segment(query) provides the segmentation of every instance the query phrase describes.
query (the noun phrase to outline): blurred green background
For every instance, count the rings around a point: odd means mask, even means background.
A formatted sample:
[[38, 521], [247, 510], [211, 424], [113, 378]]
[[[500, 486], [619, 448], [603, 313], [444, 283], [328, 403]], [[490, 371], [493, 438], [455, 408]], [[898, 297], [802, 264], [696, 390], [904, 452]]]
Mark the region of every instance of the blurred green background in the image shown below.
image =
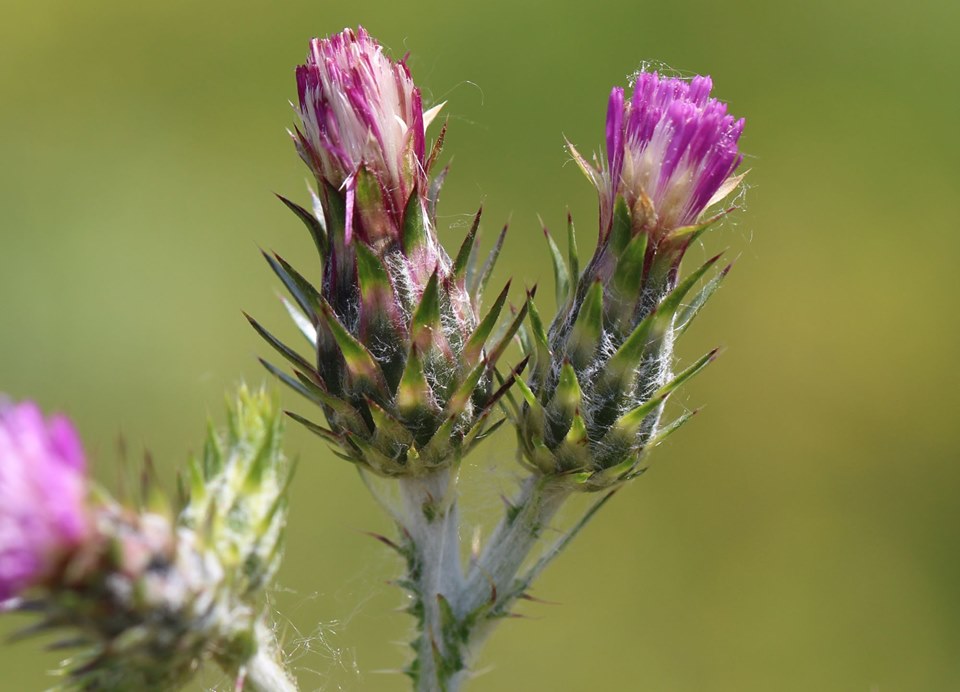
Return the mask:
[[[751, 173], [746, 207], [693, 251], [694, 259], [724, 247], [738, 263], [723, 289], [680, 346], [685, 362], [720, 343], [725, 355], [677, 398], [683, 406], [707, 406], [702, 415], [656, 454], [652, 472], [622, 491], [537, 585], [535, 595], [560, 605], [526, 604], [527, 619], [507, 621], [488, 644], [471, 690], [939, 691], [960, 689], [960, 481], [958, 411], [957, 235], [953, 219], [960, 181], [959, 4], [950, 0], [765, 2], [759, 0], [638, 2], [258, 2], [5, 0], [0, 28], [0, 334], [0, 390], [75, 415], [102, 482], [115, 485], [118, 435], [136, 458], [149, 448], [167, 478], [201, 440], [205, 415], [222, 421], [222, 395], [242, 379], [257, 384], [266, 378], [253, 357], [267, 352], [240, 314], [244, 308], [284, 335], [290, 333], [258, 246], [275, 249], [308, 270], [314, 253], [302, 227], [271, 195], [275, 190], [304, 201], [306, 173], [284, 131], [292, 122], [293, 68], [304, 56], [308, 38], [362, 23], [398, 56], [411, 50], [410, 65], [429, 102], [449, 100], [446, 156], [455, 160], [441, 204], [441, 238], [456, 246], [474, 209], [483, 202], [487, 245], [507, 217], [513, 226], [496, 279], [550, 285], [550, 269], [535, 214], [559, 230], [569, 204], [586, 253], [595, 237], [596, 197], [563, 150], [563, 134], [588, 152], [601, 146], [606, 94], [645, 60], [714, 76], [717, 94], [748, 122], [742, 144]], [[314, 438], [290, 425], [287, 449], [302, 458], [292, 502], [288, 554], [275, 595], [303, 689], [404, 690], [405, 679], [387, 672], [406, 663], [410, 620], [397, 612], [402, 595], [384, 582], [399, 572], [393, 557], [361, 532], [392, 530], [349, 467]], [[486, 522], [513, 486], [512, 435], [505, 431], [466, 462], [470, 523]], [[0, 647], [2, 690], [42, 690], [57, 659], [23, 642]], [[212, 668], [199, 684], [228, 688]], [[2, 633], [28, 622], [5, 615]], [[285, 391], [286, 406], [307, 410]]]

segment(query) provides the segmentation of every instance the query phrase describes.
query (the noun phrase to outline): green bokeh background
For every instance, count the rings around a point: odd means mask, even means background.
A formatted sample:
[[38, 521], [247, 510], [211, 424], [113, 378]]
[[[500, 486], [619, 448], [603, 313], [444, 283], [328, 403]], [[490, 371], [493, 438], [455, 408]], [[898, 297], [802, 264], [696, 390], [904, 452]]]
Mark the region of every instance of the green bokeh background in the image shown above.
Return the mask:
[[[727, 347], [723, 357], [677, 398], [683, 406], [707, 406], [701, 416], [655, 455], [653, 471], [621, 492], [538, 584], [535, 595], [560, 605], [525, 604], [526, 619], [507, 621], [487, 646], [473, 690], [943, 691], [960, 689], [960, 482], [958, 412], [957, 232], [960, 4], [949, 0], [765, 2], [759, 0], [624, 2], [263, 2], [5, 0], [0, 28], [0, 390], [75, 415], [101, 481], [115, 486], [118, 435], [135, 458], [149, 448], [168, 481], [189, 450], [199, 447], [206, 415], [222, 420], [222, 395], [240, 381], [264, 381], [253, 355], [266, 352], [239, 312], [244, 308], [289, 335], [260, 246], [277, 250], [305, 268], [312, 262], [310, 240], [271, 192], [305, 199], [305, 172], [283, 130], [292, 123], [293, 72], [310, 38], [361, 22], [397, 55], [411, 50], [410, 65], [429, 102], [448, 100], [447, 157], [455, 160], [441, 205], [441, 238], [456, 246], [476, 205], [484, 203], [486, 244], [507, 217], [513, 226], [496, 279], [550, 285], [550, 269], [535, 214], [560, 229], [568, 204], [577, 219], [584, 252], [595, 239], [595, 196], [563, 150], [563, 134], [588, 152], [601, 146], [606, 94], [645, 60], [714, 76], [717, 94], [748, 122], [742, 144], [751, 173], [745, 208], [692, 252], [695, 259], [726, 247], [737, 267], [679, 349], [686, 362], [717, 343]], [[289, 426], [288, 450], [302, 459], [293, 493], [287, 556], [275, 595], [303, 689], [404, 690], [405, 679], [385, 672], [405, 664], [410, 621], [396, 611], [401, 593], [384, 583], [399, 571], [393, 557], [361, 532], [391, 530], [351, 469], [303, 431]], [[466, 462], [470, 523], [488, 522], [514, 481], [511, 436], [505, 431]], [[0, 647], [0, 690], [42, 690], [57, 659], [23, 642]], [[200, 684], [229, 688], [212, 669]], [[3, 633], [28, 621], [5, 615]], [[305, 410], [295, 396], [283, 393], [285, 405]]]

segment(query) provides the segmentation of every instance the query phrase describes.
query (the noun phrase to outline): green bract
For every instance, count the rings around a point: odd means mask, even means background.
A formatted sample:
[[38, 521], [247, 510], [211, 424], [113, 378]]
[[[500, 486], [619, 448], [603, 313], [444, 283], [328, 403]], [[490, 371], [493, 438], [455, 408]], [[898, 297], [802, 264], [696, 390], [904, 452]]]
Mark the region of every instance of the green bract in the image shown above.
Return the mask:
[[346, 228], [347, 201], [343, 193], [320, 181], [320, 194], [314, 197], [314, 214], [288, 200], [283, 200], [309, 228], [319, 253], [322, 281], [318, 289], [279, 256], [267, 256], [267, 261], [294, 298], [286, 307], [311, 348], [305, 356], [280, 342], [253, 318], [250, 324], [293, 366], [293, 376], [263, 360], [267, 369], [324, 411], [328, 428], [296, 414], [289, 415], [337, 447], [339, 455], [385, 477], [419, 475], [453, 462], [485, 436], [496, 403], [513, 378], [494, 392], [494, 366], [525, 318], [522, 310], [502, 332], [494, 333], [506, 300], [507, 286], [494, 300], [488, 311], [480, 318], [480, 299], [502, 244], [502, 234], [483, 267], [477, 268], [479, 211], [455, 259], [451, 260], [435, 238], [435, 210], [440, 181], [436, 181], [428, 197], [415, 190], [404, 208], [400, 235], [358, 233], [359, 216], [348, 239]]
[[512, 413], [516, 423], [524, 461], [538, 473], [565, 476], [577, 489], [600, 490], [641, 474], [644, 453], [690, 417], [690, 413], [663, 428], [659, 425], [664, 402], [677, 387], [712, 361], [717, 351], [710, 352], [678, 374], [672, 372], [674, 342], [717, 287], [729, 268], [720, 271], [686, 302], [696, 286], [720, 258], [715, 256], [681, 280], [679, 264], [687, 247], [711, 222], [675, 230], [658, 239], [648, 232], [645, 222], [649, 210], [638, 208], [631, 211], [621, 197], [616, 202], [611, 231], [601, 238], [592, 260], [580, 276], [572, 220], [568, 224], [569, 255], [566, 259], [546, 232], [555, 273], [559, 311], [547, 330], [529, 297], [530, 328], [523, 335], [524, 348], [532, 358], [532, 371], [527, 382], [517, 381], [523, 402], [514, 401]]

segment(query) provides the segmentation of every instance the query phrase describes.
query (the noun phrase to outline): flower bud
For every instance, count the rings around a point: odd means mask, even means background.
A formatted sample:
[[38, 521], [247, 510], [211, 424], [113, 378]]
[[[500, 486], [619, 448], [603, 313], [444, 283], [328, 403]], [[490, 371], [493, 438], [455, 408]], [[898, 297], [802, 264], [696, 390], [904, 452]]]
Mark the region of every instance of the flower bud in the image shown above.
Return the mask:
[[526, 400], [517, 418], [525, 460], [540, 473], [565, 475], [582, 489], [598, 490], [640, 474], [644, 453], [687, 420], [689, 415], [661, 428], [660, 419], [666, 397], [715, 358], [714, 350], [680, 373], [672, 373], [674, 343], [726, 275], [728, 266], [693, 292], [720, 257], [712, 258], [681, 280], [680, 263], [686, 249], [715, 219], [700, 222], [704, 210], [730, 193], [742, 179], [732, 175], [742, 158], [736, 145], [745, 123], [727, 114], [725, 104], [709, 97], [711, 79], [699, 76], [690, 81], [662, 79], [656, 73], [637, 74], [629, 101], [619, 87], [611, 91], [606, 124], [607, 158], [605, 167], [590, 166], [571, 145], [570, 151], [600, 194], [600, 228], [596, 252], [579, 278], [571, 223], [571, 261], [566, 265], [548, 233], [557, 279], [560, 310], [547, 331], [531, 303], [531, 327], [526, 346], [536, 360], [529, 383], [520, 385]]
[[437, 108], [424, 114], [419, 93], [404, 62], [393, 63], [363, 28], [312, 42], [307, 63], [297, 70], [302, 128], [294, 135], [301, 155], [317, 176], [319, 189], [311, 212], [281, 197], [310, 230], [320, 255], [323, 279], [317, 289], [279, 256], [266, 258], [296, 301], [287, 307], [314, 350], [307, 358], [280, 342], [252, 318], [253, 327], [294, 367], [295, 378], [266, 363], [267, 368], [323, 410], [329, 427], [293, 416], [320, 436], [336, 445], [345, 457], [383, 476], [420, 475], [452, 462], [481, 437], [499, 393], [492, 393], [494, 364], [520, 326], [521, 315], [496, 339], [491, 338], [507, 296], [504, 288], [485, 317], [480, 315], [480, 298], [503, 238], [480, 271], [475, 265], [479, 213], [456, 258], [452, 260], [437, 240], [435, 211], [443, 172], [430, 183], [427, 175], [444, 139], [442, 132], [425, 160], [424, 132]]

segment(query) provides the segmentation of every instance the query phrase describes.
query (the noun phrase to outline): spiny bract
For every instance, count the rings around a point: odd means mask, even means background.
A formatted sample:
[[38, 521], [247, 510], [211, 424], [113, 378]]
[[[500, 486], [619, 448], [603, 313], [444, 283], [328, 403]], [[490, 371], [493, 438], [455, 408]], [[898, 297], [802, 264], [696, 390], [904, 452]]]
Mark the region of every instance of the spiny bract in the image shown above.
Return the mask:
[[428, 157], [425, 148], [425, 129], [437, 109], [422, 113], [420, 96], [404, 63], [390, 61], [376, 42], [361, 29], [312, 42], [307, 63], [298, 69], [300, 126], [293, 135], [299, 153], [316, 177], [318, 192], [313, 195], [313, 211], [281, 198], [308, 227], [319, 253], [321, 281], [317, 289], [280, 256], [267, 256], [267, 261], [294, 298], [286, 307], [312, 349], [306, 358], [279, 341], [251, 317], [252, 326], [293, 366], [293, 377], [264, 361], [265, 367], [323, 410], [328, 428], [291, 413], [294, 418], [339, 448], [338, 454], [383, 476], [418, 475], [452, 462], [489, 432], [488, 421], [505, 386], [494, 392], [494, 366], [525, 316], [519, 313], [504, 331], [494, 334], [507, 294], [506, 286], [481, 320], [480, 299], [503, 240], [502, 234], [484, 266], [476, 264], [479, 212], [455, 260], [449, 257], [436, 238], [436, 205], [445, 170], [431, 182], [428, 175], [444, 141], [442, 130]]

